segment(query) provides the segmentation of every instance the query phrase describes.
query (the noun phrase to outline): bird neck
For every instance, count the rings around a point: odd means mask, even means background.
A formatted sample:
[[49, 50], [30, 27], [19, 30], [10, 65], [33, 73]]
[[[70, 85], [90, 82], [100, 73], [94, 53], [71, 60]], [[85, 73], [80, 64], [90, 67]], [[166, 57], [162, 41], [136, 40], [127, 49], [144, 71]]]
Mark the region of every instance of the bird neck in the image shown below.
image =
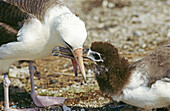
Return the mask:
[[118, 95], [122, 93], [121, 92], [124, 87], [129, 81], [131, 74], [131, 69], [129, 68], [129, 64], [127, 60], [124, 58], [122, 58], [117, 55], [117, 57], [115, 54], [114, 58], [112, 55], [112, 59], [108, 59], [111, 57], [106, 57], [103, 64], [102, 62], [95, 67], [101, 71], [100, 73], [102, 74], [98, 74], [96, 77], [97, 80], [101, 90], [105, 92], [110, 93], [112, 95], [116, 95], [114, 94]]
[[46, 12], [44, 18], [44, 23], [47, 24], [53, 25], [57, 25], [57, 23], [59, 19], [57, 18], [59, 18], [63, 15], [67, 13], [73, 13], [64, 5], [56, 5], [56, 6], [49, 8]]
[[56, 46], [61, 45], [62, 47], [63, 43], [60, 37], [58, 29], [59, 24], [62, 24], [60, 23], [61, 19], [60, 20], [61, 16], [65, 16], [64, 15], [69, 13], [72, 14], [72, 12], [65, 6], [63, 5], [59, 6], [61, 5], [57, 5], [57, 6], [49, 8], [46, 12], [45, 14], [44, 25], [45, 28], [49, 35], [48, 35], [51, 46], [55, 45], [54, 46], [53, 49]]
[[118, 51], [119, 50], [112, 45], [108, 43], [100, 42], [93, 45], [92, 46], [92, 50], [96, 51], [100, 53], [104, 62], [101, 62], [97, 63], [95, 70], [97, 82], [98, 82], [100, 89], [104, 92], [112, 94], [110, 95], [121, 94], [121, 92], [124, 87], [128, 82], [130, 78], [131, 74], [131, 68], [129, 68], [129, 61], [124, 58], [119, 56]]

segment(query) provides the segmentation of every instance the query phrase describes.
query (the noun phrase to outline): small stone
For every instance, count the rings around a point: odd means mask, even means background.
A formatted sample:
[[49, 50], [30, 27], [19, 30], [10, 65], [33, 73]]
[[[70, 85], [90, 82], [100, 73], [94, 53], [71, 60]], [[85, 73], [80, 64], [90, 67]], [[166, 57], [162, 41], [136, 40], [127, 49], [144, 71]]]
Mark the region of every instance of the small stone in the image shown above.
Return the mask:
[[141, 23], [140, 19], [136, 17], [133, 17], [132, 19], [132, 23]]
[[58, 80], [50, 80], [50, 84], [53, 84], [58, 83]]
[[167, 37], [170, 37], [170, 30], [169, 28], [167, 35]]
[[103, 28], [105, 24], [104, 23], [100, 23], [98, 26], [98, 28]]
[[105, 7], [107, 7], [108, 3], [108, 2], [109, 1], [105, 0], [102, 2], [102, 6]]
[[147, 45], [144, 43], [143, 45], [142, 43], [142, 48], [146, 48]]
[[94, 16], [93, 18], [96, 22], [97, 20], [98, 22], [99, 18], [98, 16]]
[[49, 70], [46, 68], [44, 68], [44, 72], [47, 72]]
[[64, 104], [63, 109], [65, 111], [71, 111], [71, 108], [70, 108], [65, 105]]
[[81, 111], [85, 111], [84, 107], [83, 109], [79, 110]]
[[69, 64], [64, 64], [63, 66], [65, 69], [68, 65]]
[[168, 0], [167, 2], [168, 3], [166, 4], [170, 6], [170, 1]]
[[157, 41], [155, 41], [151, 42], [155, 45], [157, 44]]
[[104, 100], [104, 97], [99, 97], [98, 101], [99, 100]]
[[41, 93], [42, 92], [44, 93], [48, 91], [45, 89], [41, 89]]
[[124, 44], [123, 49], [127, 49], [128, 47], [129, 46], [125, 45]]
[[114, 6], [116, 5], [110, 2], [108, 4], [109, 9], [110, 8], [116, 7]]
[[142, 33], [139, 31], [135, 31], [133, 34], [133, 35], [138, 37], [142, 36]]
[[144, 52], [144, 49], [138, 49], [139, 52]]
[[92, 32], [92, 36], [94, 37], [98, 37], [98, 33], [96, 32]]
[[18, 105], [13, 105], [12, 108], [16, 108], [17, 106]]
[[89, 69], [87, 72], [88, 76], [89, 75], [93, 73], [93, 71]]

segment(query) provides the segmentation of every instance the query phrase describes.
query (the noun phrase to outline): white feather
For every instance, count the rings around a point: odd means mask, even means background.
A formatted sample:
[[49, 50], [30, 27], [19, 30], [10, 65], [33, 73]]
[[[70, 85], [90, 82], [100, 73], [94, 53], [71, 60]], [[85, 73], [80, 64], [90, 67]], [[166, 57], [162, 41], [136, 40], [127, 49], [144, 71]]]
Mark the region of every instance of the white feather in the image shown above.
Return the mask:
[[31, 60], [40, 59], [49, 56], [51, 56], [51, 52], [54, 47], [62, 45], [65, 45], [61, 39], [62, 38], [75, 49], [83, 46], [83, 44], [86, 38], [87, 33], [85, 27], [84, 23], [77, 17], [73, 14], [71, 12], [67, 7], [63, 6], [57, 6], [51, 8], [47, 10], [44, 17], [44, 21], [39, 21], [38, 19], [34, 18], [29, 19], [25, 21], [23, 27], [19, 30], [17, 39], [18, 41], [5, 44], [0, 47], [0, 72], [7, 72], [8, 69], [11, 64], [19, 60]]
[[140, 72], [137, 70], [136, 70], [132, 72], [132, 77], [131, 75], [130, 80], [129, 82], [125, 87], [123, 90], [123, 94], [119, 96], [112, 96], [113, 99], [117, 101], [122, 101], [128, 104], [130, 104], [139, 107], [153, 109], [151, 108], [155, 108], [168, 107], [166, 106], [170, 105], [170, 83], [164, 80], [165, 79], [159, 80], [158, 80], [150, 87], [147, 86], [148, 82], [147, 75], [146, 71], [145, 73]]
[[159, 80], [154, 84], [153, 84], [151, 88], [143, 86], [141, 86], [137, 88], [132, 90], [133, 89], [127, 89], [127, 88], [123, 90], [123, 94], [124, 96], [122, 100], [123, 101], [126, 103], [136, 106], [146, 108], [155, 108], [168, 107], [166, 106], [170, 105], [170, 83], [165, 82], [160, 80]]

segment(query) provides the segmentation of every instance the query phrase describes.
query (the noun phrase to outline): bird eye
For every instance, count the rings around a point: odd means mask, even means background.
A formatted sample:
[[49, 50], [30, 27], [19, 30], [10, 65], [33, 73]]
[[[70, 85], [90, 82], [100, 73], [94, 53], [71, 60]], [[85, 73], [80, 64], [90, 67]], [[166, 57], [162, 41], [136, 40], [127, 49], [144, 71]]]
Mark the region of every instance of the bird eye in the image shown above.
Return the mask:
[[93, 60], [97, 62], [103, 62], [103, 60], [100, 54], [96, 52], [92, 51], [94, 52], [91, 52], [89, 57]]
[[95, 59], [96, 60], [100, 60], [101, 59], [99, 55], [100, 54], [94, 53], [92, 55]]

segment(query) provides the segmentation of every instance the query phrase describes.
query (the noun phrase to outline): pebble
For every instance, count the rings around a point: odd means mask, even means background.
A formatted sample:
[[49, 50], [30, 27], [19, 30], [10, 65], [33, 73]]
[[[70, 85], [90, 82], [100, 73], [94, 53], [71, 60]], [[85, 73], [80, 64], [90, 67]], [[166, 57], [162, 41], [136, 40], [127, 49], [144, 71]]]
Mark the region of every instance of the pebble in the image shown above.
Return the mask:
[[12, 108], [16, 108], [17, 106], [18, 105], [13, 105]]
[[108, 4], [108, 8], [112, 8], [115, 7], [115, 4], [114, 4], [110, 2]]
[[71, 111], [71, 108], [70, 108], [65, 105], [63, 107], [63, 111]]
[[83, 108], [79, 111], [85, 111], [85, 109]]
[[144, 43], [143, 45], [142, 43], [142, 48], [146, 48], [147, 45]]
[[98, 37], [98, 33], [96, 32], [92, 32], [92, 36], [94, 37]]
[[140, 19], [137, 17], [133, 17], [132, 19], [132, 23], [141, 23]]
[[25, 79], [27, 77], [29, 77], [29, 72], [28, 67], [17, 68], [16, 66], [11, 66], [13, 67], [9, 69], [9, 76], [12, 77], [16, 78]]
[[56, 80], [52, 79], [54, 80], [50, 80], [50, 84], [53, 84], [58, 83], [58, 80]]
[[139, 52], [144, 52], [144, 49], [138, 49]]
[[168, 0], [167, 1], [167, 5], [169, 5], [170, 7], [170, 1]]
[[128, 47], [127, 45], [123, 45], [123, 48], [124, 50], [129, 48]]
[[167, 37], [170, 37], [170, 30], [169, 28], [167, 35]]
[[98, 28], [102, 28], [106, 25], [104, 23], [100, 23], [98, 26]]
[[133, 34], [133, 35], [138, 37], [142, 36], [142, 33], [139, 31], [135, 31]]
[[[168, 30], [170, 27], [169, 17], [167, 20], [167, 17], [170, 11], [169, 4], [170, 6], [170, 2], [169, 0], [165, 0], [165, 4], [164, 2], [158, 4], [158, 0], [145, 0], [137, 1], [129, 0], [132, 4], [131, 6], [117, 9], [118, 8], [111, 8], [113, 4], [110, 4], [109, 0], [103, 0], [102, 5], [102, 7], [92, 8], [94, 9], [90, 11], [86, 14], [82, 13], [83, 11], [77, 11], [77, 9], [81, 9], [83, 10], [83, 5], [80, 5], [80, 7], [76, 7], [76, 14], [82, 19], [86, 22], [86, 26], [88, 30], [88, 37], [84, 45], [86, 47], [90, 47], [90, 43], [94, 41], [94, 40], [103, 41], [107, 39], [122, 51], [122, 54], [130, 55], [131, 54], [137, 54], [142, 52], [142, 54], [146, 54], [146, 51], [149, 51], [154, 49], [158, 47], [158, 45], [162, 40], [162, 43], [167, 43], [170, 39], [170, 30]], [[115, 23], [116, 21], [116, 27], [112, 28], [104, 29], [101, 29], [109, 24], [111, 24]], [[71, 88], [80, 90], [80, 87], [74, 87], [70, 86], [72, 87], [67, 87], [67, 89], [60, 91], [62, 92], [70, 90]], [[127, 39], [129, 36], [132, 37], [131, 41], [132, 41], [131, 45], [127, 44]], [[89, 105], [84, 103], [80, 104], [78, 102], [79, 106], [85, 106], [86, 104], [87, 108]], [[18, 77], [17, 73], [11, 73], [13, 78], [14, 77]], [[72, 3], [73, 7], [72, 5], [71, 9], [75, 9], [75, 4], [73, 1]], [[30, 77], [28, 76], [26, 71], [26, 75], [21, 75], [21, 77]], [[134, 59], [139, 59], [142, 57], [136, 58], [134, 57], [133, 61], [137, 61]], [[18, 84], [22, 84], [21, 82], [17, 82], [16, 84], [18, 87]], [[134, 14], [134, 11], [137, 11], [137, 15]], [[121, 31], [124, 27], [126, 31]], [[15, 71], [14, 67], [11, 72]], [[80, 2], [80, 1], [76, 1], [76, 4]], [[140, 39], [142, 44], [139, 44]], [[101, 28], [100, 31], [96, 29]], [[2, 75], [1, 80], [4, 79]], [[155, 36], [158, 32], [159, 35]], [[154, 39], [156, 38], [162, 38], [160, 39]], [[144, 50], [145, 47], [148, 50]], [[139, 37], [133, 37], [135, 36], [133, 35], [137, 36]], [[52, 92], [50, 93], [54, 93], [56, 92]], [[57, 90], [56, 93], [58, 94]], [[28, 71], [28, 69], [25, 70]], [[44, 70], [47, 71], [49, 70]]]
[[88, 69], [87, 74], [89, 75], [93, 74], [93, 71], [90, 69]]
[[108, 3], [108, 1], [107, 0], [103, 0], [102, 5], [103, 7], [107, 7]]
[[99, 97], [98, 101], [99, 100], [104, 100], [104, 97]]
[[99, 19], [99, 17], [97, 16], [93, 16], [93, 19], [96, 21], [100, 20]]

